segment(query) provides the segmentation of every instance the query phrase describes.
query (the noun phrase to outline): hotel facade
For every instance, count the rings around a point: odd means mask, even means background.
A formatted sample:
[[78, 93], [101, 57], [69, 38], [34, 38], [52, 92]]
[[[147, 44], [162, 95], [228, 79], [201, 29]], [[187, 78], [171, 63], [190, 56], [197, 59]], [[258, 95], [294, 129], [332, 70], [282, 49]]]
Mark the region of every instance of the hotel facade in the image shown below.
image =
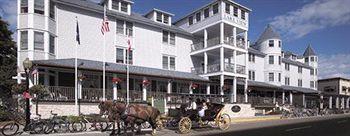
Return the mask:
[[[188, 97], [205, 99], [209, 101], [240, 104], [248, 104], [257, 109], [260, 108], [273, 107], [277, 104], [291, 104], [306, 107], [310, 107], [318, 104], [317, 77], [318, 58], [311, 46], [307, 47], [303, 56], [283, 50], [283, 42], [278, 33], [269, 24], [255, 42], [248, 39], [250, 9], [231, 0], [216, 0], [197, 9], [176, 21], [172, 19], [174, 14], [154, 8], [144, 15], [132, 12], [133, 4], [132, 0], [102, 0], [99, 4], [84, 0], [18, 0], [17, 34], [18, 60], [19, 71], [16, 80], [20, 83], [24, 80], [22, 63], [25, 58], [33, 59], [34, 68], [40, 72], [31, 75], [30, 85], [41, 84], [47, 86], [51, 94], [50, 98], [45, 99], [47, 105], [61, 103], [74, 103], [75, 97], [74, 63], [75, 53], [77, 48], [78, 68], [78, 97], [84, 103], [90, 103], [97, 102], [103, 98], [125, 100], [126, 86], [126, 62], [130, 63], [130, 91], [131, 101], [137, 102], [146, 101], [151, 101], [152, 105], [164, 111], [172, 105], [188, 102]], [[110, 31], [105, 34], [106, 43], [104, 47], [101, 29], [104, 7], [106, 5]], [[102, 71], [104, 57], [106, 62], [106, 88], [104, 95], [102, 87]], [[79, 25], [80, 37], [80, 44], [78, 45], [76, 39], [76, 33], [77, 21]], [[129, 56], [126, 56], [128, 49], [128, 41], [130, 41], [131, 49]]]

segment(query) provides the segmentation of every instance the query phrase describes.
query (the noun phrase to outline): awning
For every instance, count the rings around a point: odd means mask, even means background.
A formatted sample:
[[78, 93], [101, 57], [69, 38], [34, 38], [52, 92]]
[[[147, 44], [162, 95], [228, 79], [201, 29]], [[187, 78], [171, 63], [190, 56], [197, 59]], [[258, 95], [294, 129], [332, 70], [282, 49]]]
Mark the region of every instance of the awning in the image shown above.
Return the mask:
[[308, 88], [296, 87], [291, 86], [287, 86], [283, 85], [284, 86], [281, 86], [284, 90], [293, 91], [304, 93], [311, 94], [318, 94], [319, 92], [319, 91]]
[[[193, 73], [168, 70], [167, 70], [152, 68], [137, 66], [130, 65], [129, 67], [129, 71], [131, 75], [150, 76], [165, 78], [174, 79], [178, 79], [191, 80], [209, 82], [209, 80], [205, 78], [199, 76]], [[69, 59], [61, 59], [41, 60], [37, 60], [33, 61], [33, 64], [38, 66], [53, 67], [64, 68], [68, 68], [73, 69], [75, 65], [75, 62], [73, 58]], [[103, 62], [99, 61], [88, 60], [78, 59], [78, 61], [79, 69], [84, 70], [102, 71], [103, 67]], [[126, 65], [124, 64], [110, 63], [106, 63], [106, 72], [121, 73], [125, 73], [126, 75]]]
[[269, 89], [266, 91], [280, 91], [282, 90], [281, 87], [271, 84], [263, 82], [253, 81], [248, 81], [248, 87], [251, 88], [260, 89], [258, 90], [259, 92], [261, 87], [262, 91], [264, 89]]

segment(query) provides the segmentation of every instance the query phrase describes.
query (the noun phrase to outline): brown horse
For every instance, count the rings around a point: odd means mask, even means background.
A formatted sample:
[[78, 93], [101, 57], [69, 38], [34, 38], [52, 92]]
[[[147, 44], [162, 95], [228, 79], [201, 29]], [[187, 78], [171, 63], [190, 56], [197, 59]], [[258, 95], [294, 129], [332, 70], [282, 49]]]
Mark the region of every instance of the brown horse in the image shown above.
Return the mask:
[[[118, 126], [118, 135], [120, 132], [120, 127], [119, 125], [120, 119], [124, 121], [125, 126], [127, 127], [130, 124], [133, 133], [135, 124], [139, 126], [146, 121], [149, 122], [152, 127], [152, 134], [155, 134], [157, 119], [158, 119], [160, 114], [159, 110], [153, 107], [149, 106], [140, 105], [134, 104], [130, 104], [128, 107], [127, 105], [121, 102], [117, 102], [108, 101], [104, 102], [101, 102], [99, 106], [100, 110], [100, 114], [104, 114], [104, 113], [108, 112], [109, 118], [110, 119], [117, 122]], [[113, 125], [113, 130], [112, 134], [114, 134], [114, 127]], [[127, 130], [127, 128], [126, 127], [125, 129], [125, 134]]]

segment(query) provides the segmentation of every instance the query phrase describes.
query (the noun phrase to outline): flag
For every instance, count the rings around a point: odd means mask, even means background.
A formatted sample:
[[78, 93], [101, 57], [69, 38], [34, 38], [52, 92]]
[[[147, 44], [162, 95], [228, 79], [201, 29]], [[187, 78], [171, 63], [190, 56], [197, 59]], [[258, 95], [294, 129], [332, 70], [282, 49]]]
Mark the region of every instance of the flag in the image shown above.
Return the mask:
[[131, 50], [131, 42], [129, 38], [127, 42], [128, 44], [128, 52], [132, 51]]
[[79, 45], [80, 45], [80, 37], [79, 26], [78, 21], [76, 16], [76, 40]]
[[26, 91], [23, 93], [23, 97], [26, 99], [28, 99], [32, 98], [28, 91]]

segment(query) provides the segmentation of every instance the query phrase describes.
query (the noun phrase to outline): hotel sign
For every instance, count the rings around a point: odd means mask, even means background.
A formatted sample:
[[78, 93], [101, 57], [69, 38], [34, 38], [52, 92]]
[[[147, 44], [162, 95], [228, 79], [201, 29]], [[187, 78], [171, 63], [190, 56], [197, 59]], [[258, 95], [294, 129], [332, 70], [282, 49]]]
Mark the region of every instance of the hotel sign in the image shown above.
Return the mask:
[[224, 19], [225, 19], [234, 23], [244, 28], [247, 28], [248, 26], [248, 25], [247, 21], [240, 19], [239, 18], [226, 13], [224, 15]]

